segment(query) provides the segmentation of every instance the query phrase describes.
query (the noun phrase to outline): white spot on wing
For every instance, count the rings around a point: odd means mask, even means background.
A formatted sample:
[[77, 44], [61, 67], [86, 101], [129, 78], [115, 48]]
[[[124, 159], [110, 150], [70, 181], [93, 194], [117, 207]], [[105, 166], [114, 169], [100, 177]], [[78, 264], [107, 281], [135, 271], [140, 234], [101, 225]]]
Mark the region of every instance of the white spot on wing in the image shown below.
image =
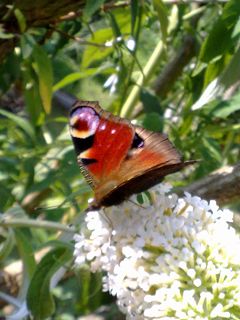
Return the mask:
[[99, 129], [100, 130], [102, 131], [106, 129], [106, 124], [102, 124]]

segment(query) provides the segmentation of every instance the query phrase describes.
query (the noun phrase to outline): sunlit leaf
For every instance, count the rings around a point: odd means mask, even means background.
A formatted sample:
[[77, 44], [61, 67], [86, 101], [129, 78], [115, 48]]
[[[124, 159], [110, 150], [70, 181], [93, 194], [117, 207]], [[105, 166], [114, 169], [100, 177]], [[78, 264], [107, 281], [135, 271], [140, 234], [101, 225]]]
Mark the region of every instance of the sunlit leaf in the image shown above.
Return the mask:
[[96, 68], [90, 68], [92, 69], [88, 69], [81, 71], [83, 72], [78, 72], [72, 73], [68, 75], [62, 79], [57, 83], [53, 86], [53, 91], [59, 90], [60, 89], [80, 79], [82, 79], [95, 74], [99, 70]]
[[162, 0], [153, 0], [153, 4], [156, 11], [157, 11], [158, 17], [160, 23], [162, 35], [163, 36], [163, 40], [166, 40], [167, 36], [168, 24], [168, 13], [167, 8], [163, 2]]
[[20, 9], [16, 8], [14, 11], [14, 13], [17, 19], [20, 30], [23, 33], [26, 29], [26, 20], [23, 14]]
[[113, 32], [111, 28], [107, 28], [105, 29], [101, 29], [95, 32], [94, 33], [89, 41], [91, 40], [93, 42], [97, 44], [101, 44], [103, 46], [100, 46], [88, 45], [84, 51], [82, 59], [82, 68], [86, 68], [91, 64], [96, 61], [100, 60], [111, 54], [113, 50], [113, 46], [104, 46], [106, 41], [112, 41], [113, 39]]
[[226, 90], [230, 88], [239, 80], [240, 68], [240, 46], [233, 56], [230, 62], [226, 67], [219, 77], [215, 79], [211, 82], [209, 84], [203, 92], [200, 97], [194, 104], [192, 107], [192, 110], [196, 110], [201, 108], [206, 104], [223, 95]]
[[53, 75], [51, 62], [46, 52], [43, 48], [39, 46], [35, 46], [33, 53], [34, 61], [35, 61], [34, 68], [38, 76], [39, 82], [39, 90], [44, 109], [46, 113], [50, 113], [51, 109], [52, 90], [53, 80]]

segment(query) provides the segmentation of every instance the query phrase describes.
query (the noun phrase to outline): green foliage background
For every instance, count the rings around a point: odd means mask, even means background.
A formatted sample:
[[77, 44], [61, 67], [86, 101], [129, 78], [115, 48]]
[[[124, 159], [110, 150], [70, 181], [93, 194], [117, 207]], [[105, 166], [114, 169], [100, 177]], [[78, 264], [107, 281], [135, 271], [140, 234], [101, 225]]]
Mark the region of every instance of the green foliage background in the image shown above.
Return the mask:
[[[0, 92], [1, 98], [0, 121], [0, 226], [1, 230], [0, 257], [1, 269], [20, 259], [24, 266], [19, 292], [13, 301], [21, 307], [25, 299], [35, 319], [74, 319], [79, 316], [101, 310], [106, 319], [122, 318], [115, 305], [113, 298], [101, 292], [101, 275], [91, 275], [87, 269], [72, 271], [72, 235], [81, 223], [81, 214], [87, 205], [87, 200], [91, 195], [91, 189], [81, 177], [68, 131], [68, 110], [63, 108], [56, 96], [60, 89], [84, 100], [98, 100], [103, 108], [130, 119], [149, 129], [166, 132], [186, 159], [202, 159], [198, 166], [187, 173], [180, 173], [168, 178], [175, 186], [187, 185], [226, 164], [234, 164], [239, 161], [240, 149], [240, 93], [239, 89], [240, 69], [240, 4], [239, 0], [221, 1], [208, 1], [202, 4], [192, 2], [175, 4], [158, 0], [122, 2], [116, 1], [105, 7], [104, 1], [88, 1], [81, 15], [52, 26], [37, 28], [28, 28], [22, 11], [16, 8], [14, 13], [21, 31], [13, 51], [5, 57], [0, 66]], [[174, 58], [180, 54], [184, 45], [190, 57], [180, 61], [182, 65], [176, 66], [170, 79], [164, 77]], [[5, 39], [17, 36], [0, 28], [0, 38]], [[158, 87], [157, 82], [162, 76], [164, 87]], [[50, 281], [55, 281], [57, 285], [50, 291]], [[60, 281], [56, 281], [56, 270], [61, 274]], [[40, 251], [43, 257], [40, 263], [37, 258]], [[185, 44], [186, 37], [191, 40], [189, 46]], [[8, 309], [2, 309], [1, 317]]]

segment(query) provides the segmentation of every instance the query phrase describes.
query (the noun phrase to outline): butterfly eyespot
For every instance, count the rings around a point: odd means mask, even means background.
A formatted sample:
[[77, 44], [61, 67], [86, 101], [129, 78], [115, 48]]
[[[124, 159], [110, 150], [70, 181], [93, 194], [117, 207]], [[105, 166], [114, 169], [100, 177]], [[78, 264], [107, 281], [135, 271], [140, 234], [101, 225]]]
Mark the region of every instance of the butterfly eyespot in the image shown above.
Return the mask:
[[92, 108], [88, 107], [79, 107], [75, 109], [74, 109], [70, 116], [70, 127], [71, 135], [74, 137], [83, 139], [88, 137], [92, 135], [96, 132], [100, 120], [98, 115]]

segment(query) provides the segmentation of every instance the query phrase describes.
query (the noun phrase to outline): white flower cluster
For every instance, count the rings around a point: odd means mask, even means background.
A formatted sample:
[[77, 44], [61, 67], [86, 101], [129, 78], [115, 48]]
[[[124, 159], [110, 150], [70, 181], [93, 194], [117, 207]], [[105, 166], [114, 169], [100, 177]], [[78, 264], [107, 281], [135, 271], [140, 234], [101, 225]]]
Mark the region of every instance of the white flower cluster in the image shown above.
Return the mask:
[[240, 238], [227, 222], [232, 222], [232, 213], [228, 210], [220, 210], [214, 201], [208, 202], [187, 193], [181, 199], [175, 194], [169, 194], [170, 187], [164, 183], [153, 188], [149, 192], [151, 200], [141, 206], [133, 203], [137, 201], [135, 196], [121, 205], [97, 211], [88, 212], [85, 220], [86, 224], [81, 234], [75, 235], [75, 264], [79, 266], [88, 262], [91, 271], [105, 271], [104, 284], [104, 290], [108, 290], [112, 295], [116, 295], [119, 307], [127, 315], [127, 319], [163, 319], [167, 320], [184, 319], [240, 319]]

